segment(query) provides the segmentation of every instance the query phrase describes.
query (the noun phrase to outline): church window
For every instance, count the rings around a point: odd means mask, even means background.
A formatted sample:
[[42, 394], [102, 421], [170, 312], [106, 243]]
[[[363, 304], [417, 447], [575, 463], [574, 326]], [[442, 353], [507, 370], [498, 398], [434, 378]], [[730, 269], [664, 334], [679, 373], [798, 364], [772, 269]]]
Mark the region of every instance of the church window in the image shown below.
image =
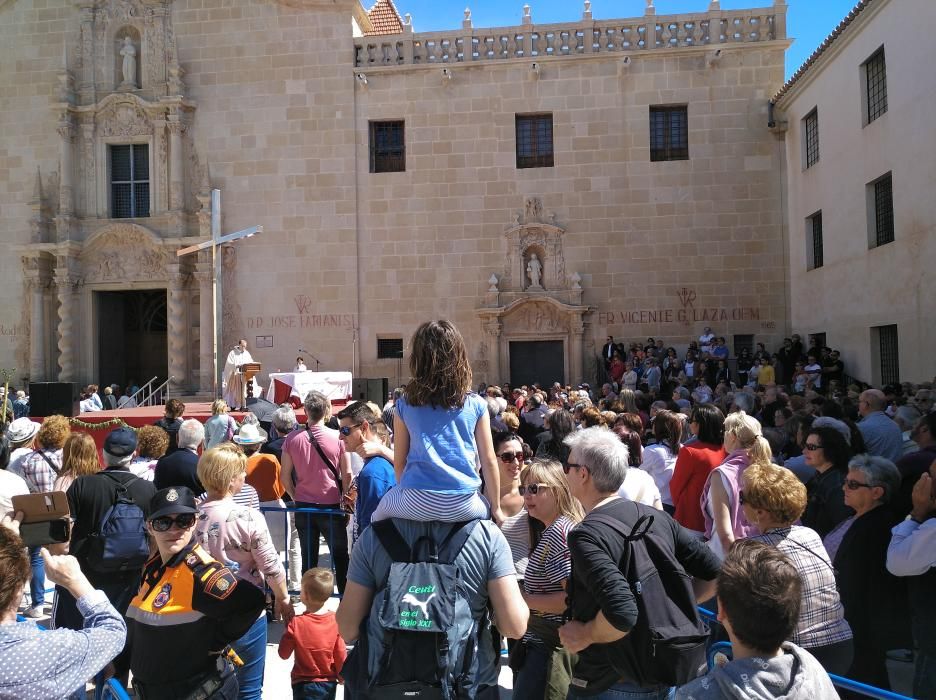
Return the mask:
[[370, 173], [395, 172], [405, 172], [405, 147], [404, 120], [395, 120], [393, 121], [373, 121], [369, 123], [370, 161]]
[[144, 144], [110, 145], [111, 214], [112, 218], [129, 218], [148, 217], [150, 212], [149, 158], [148, 145]]
[[650, 106], [650, 161], [689, 160], [688, 143], [688, 113], [687, 106]]
[[526, 168], [553, 167], [553, 121], [552, 114], [535, 114], [531, 115], [516, 115], [516, 165], [517, 169]]

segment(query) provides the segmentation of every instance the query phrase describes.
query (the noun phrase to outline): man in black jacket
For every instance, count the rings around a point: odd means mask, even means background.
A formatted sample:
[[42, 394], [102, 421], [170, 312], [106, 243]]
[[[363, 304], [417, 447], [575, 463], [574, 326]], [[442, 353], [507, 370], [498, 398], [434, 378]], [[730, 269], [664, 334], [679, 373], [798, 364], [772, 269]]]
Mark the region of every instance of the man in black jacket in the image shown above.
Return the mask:
[[[633, 668], [634, 654], [625, 638], [638, 622], [638, 609], [634, 592], [619, 564], [628, 545], [617, 530], [600, 521], [603, 515], [619, 521], [628, 532], [640, 516], [636, 504], [617, 495], [627, 473], [627, 448], [613, 432], [597, 427], [571, 433], [565, 440], [571, 451], [564, 467], [571, 492], [580, 502], [588, 515], [570, 534], [568, 540], [572, 558], [572, 575], [569, 592], [569, 610], [572, 620], [559, 629], [560, 639], [566, 648], [580, 655], [575, 668], [569, 697], [611, 698], [623, 693], [629, 698], [666, 699], [672, 690], [664, 685], [645, 686], [637, 680], [645, 676], [642, 669]], [[709, 549], [663, 511], [654, 511], [649, 533], [661, 541], [688, 574], [695, 577], [693, 587], [697, 602], [714, 596], [719, 561]], [[630, 667], [629, 673], [622, 673], [621, 669]]]
[[184, 486], [197, 495], [203, 494], [205, 490], [198, 479], [197, 474], [198, 455], [197, 451], [204, 439], [204, 426], [198, 421], [194, 419], [184, 420], [178, 431], [178, 449], [170, 454], [166, 454], [158, 460], [154, 472], [154, 486], [158, 490], [175, 486]]

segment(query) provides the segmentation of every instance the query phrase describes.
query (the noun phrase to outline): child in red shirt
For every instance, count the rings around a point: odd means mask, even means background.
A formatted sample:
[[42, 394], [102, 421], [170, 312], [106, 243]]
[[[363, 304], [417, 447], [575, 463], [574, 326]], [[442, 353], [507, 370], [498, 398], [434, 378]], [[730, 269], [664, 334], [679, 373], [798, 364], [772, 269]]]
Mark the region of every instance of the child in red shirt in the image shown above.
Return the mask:
[[345, 644], [339, 634], [334, 612], [322, 610], [334, 590], [334, 577], [330, 569], [318, 567], [306, 570], [301, 583], [301, 599], [307, 611], [302, 615], [294, 617], [287, 627], [279, 643], [278, 652], [283, 660], [295, 653], [294, 665], [291, 674], [293, 700], [334, 700], [340, 672], [347, 656]]

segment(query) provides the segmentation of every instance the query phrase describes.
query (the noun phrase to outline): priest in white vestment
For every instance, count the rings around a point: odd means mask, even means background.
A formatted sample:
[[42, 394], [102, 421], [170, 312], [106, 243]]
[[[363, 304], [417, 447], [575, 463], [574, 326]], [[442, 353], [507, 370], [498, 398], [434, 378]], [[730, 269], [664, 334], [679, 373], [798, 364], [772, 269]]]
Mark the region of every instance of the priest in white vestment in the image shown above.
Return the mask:
[[240, 366], [246, 363], [255, 362], [247, 349], [247, 339], [241, 339], [238, 343], [228, 354], [222, 376], [222, 382], [223, 398], [230, 408], [235, 410], [246, 407], [246, 386], [243, 373], [237, 371]]

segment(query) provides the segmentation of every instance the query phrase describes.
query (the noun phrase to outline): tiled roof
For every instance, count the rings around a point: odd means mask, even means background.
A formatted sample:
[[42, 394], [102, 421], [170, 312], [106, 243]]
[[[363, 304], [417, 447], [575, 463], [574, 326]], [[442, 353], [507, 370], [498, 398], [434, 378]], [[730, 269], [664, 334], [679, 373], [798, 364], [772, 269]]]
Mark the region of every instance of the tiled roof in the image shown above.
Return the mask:
[[772, 99], [774, 103], [778, 102], [811, 67], [833, 43], [866, 8], [873, 4], [876, 0], [860, 0], [857, 4], [801, 66], [783, 86]]
[[366, 32], [367, 35], [378, 35], [399, 34], [403, 32], [403, 23], [400, 15], [394, 5], [393, 0], [378, 0], [368, 12], [368, 16], [373, 26], [371, 31]]

